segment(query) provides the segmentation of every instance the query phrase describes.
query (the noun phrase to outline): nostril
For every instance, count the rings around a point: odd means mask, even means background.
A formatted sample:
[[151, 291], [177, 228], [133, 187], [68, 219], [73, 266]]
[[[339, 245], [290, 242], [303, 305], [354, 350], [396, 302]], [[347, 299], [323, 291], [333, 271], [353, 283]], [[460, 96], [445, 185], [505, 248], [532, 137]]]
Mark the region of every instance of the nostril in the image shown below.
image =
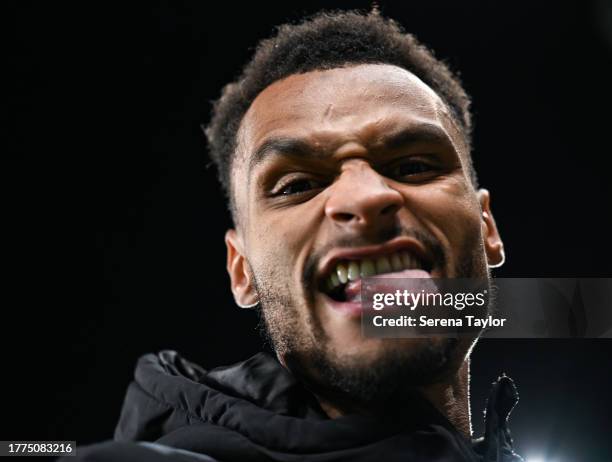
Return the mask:
[[399, 210], [400, 206], [396, 204], [390, 204], [381, 210], [381, 215], [393, 215]]
[[335, 214], [334, 217], [337, 221], [345, 222], [349, 222], [350, 221], [354, 218], [354, 214], [339, 212]]

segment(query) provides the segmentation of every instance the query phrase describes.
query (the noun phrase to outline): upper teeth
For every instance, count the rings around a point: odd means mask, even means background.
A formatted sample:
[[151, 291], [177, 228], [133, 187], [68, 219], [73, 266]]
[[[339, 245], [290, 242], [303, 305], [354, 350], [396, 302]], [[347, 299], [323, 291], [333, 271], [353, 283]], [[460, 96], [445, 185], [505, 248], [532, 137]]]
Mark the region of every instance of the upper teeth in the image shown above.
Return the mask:
[[360, 278], [409, 269], [423, 268], [421, 262], [408, 252], [404, 251], [372, 259], [368, 258], [360, 260], [352, 260], [339, 262], [331, 272], [326, 280], [327, 288], [331, 290], [350, 281], [354, 281]]

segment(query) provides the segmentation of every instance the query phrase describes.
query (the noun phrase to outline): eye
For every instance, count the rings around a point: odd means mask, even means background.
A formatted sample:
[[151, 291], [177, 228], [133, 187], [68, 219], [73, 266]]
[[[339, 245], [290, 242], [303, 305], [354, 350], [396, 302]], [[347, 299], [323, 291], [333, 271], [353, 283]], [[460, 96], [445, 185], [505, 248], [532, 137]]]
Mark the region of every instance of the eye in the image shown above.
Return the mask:
[[304, 193], [320, 188], [322, 184], [312, 179], [303, 178], [290, 181], [279, 187], [272, 195], [279, 196], [286, 196], [299, 194]]
[[392, 167], [390, 172], [392, 177], [400, 179], [406, 177], [411, 177], [425, 174], [433, 172], [435, 169], [435, 167], [428, 163], [421, 160], [413, 159], [409, 159], [401, 162]]

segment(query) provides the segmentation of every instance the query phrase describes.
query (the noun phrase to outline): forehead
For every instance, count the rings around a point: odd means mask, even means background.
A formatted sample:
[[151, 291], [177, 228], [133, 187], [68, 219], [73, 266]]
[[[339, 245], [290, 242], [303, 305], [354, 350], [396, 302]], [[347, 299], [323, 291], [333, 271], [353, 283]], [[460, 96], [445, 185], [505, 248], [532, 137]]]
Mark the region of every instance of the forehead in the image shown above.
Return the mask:
[[447, 108], [433, 90], [412, 73], [396, 66], [381, 64], [368, 64], [292, 75], [270, 85], [259, 94], [243, 118], [239, 135], [241, 150], [240, 157], [247, 157], [252, 150], [271, 136], [297, 136], [308, 139], [317, 144], [334, 141], [351, 140], [360, 141], [364, 138], [376, 137], [379, 132], [396, 129], [401, 126], [423, 123], [439, 125], [443, 129], [450, 119]]

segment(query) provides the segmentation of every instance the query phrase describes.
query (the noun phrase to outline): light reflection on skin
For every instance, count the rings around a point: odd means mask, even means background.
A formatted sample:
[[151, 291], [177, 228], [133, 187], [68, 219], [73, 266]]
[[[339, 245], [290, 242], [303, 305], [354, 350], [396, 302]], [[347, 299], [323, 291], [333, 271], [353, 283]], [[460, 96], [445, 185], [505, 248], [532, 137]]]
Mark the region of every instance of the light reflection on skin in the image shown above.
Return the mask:
[[[503, 246], [490, 209], [488, 191], [473, 189], [468, 170], [469, 155], [461, 132], [438, 95], [410, 72], [394, 66], [370, 64], [292, 75], [267, 87], [252, 104], [239, 127], [237, 155], [232, 167], [232, 191], [236, 208], [237, 227], [227, 232], [228, 268], [236, 301], [244, 306], [261, 300], [268, 327], [281, 363], [301, 350], [320, 349], [332, 362], [369, 367], [395, 351], [403, 351], [408, 357], [426, 346], [444, 345], [444, 339], [378, 339], [362, 337], [359, 321], [332, 307], [326, 295], [318, 290], [317, 262], [339, 247], [356, 247], [382, 244], [402, 233], [426, 236], [439, 247], [446, 260], [431, 270], [433, 276], [456, 277], [468, 267], [472, 276], [487, 276], [487, 265], [501, 262]], [[467, 400], [468, 366], [466, 359], [475, 339], [462, 339], [455, 348], [444, 378], [423, 388], [428, 397], [463, 433], [469, 433], [469, 406]], [[333, 416], [343, 414], [347, 409], [321, 397], [323, 407]], [[310, 363], [308, 370], [315, 377], [318, 369]]]

